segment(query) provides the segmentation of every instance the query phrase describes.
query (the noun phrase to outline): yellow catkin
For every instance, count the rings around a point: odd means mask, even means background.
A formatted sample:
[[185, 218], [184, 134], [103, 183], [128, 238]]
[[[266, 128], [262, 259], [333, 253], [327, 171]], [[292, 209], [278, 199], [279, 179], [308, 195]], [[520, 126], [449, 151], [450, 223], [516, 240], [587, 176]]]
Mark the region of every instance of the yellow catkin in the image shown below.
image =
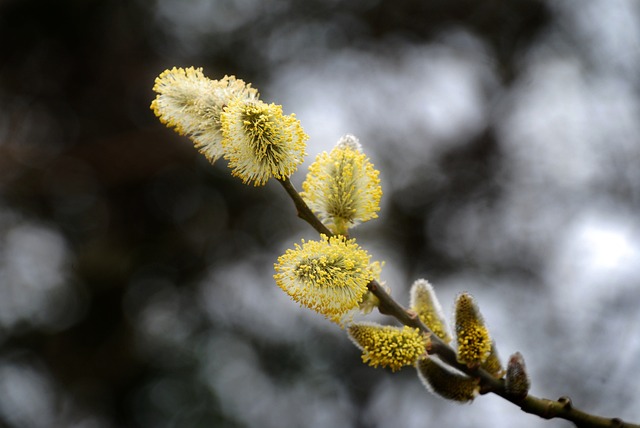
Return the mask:
[[413, 311], [416, 312], [424, 324], [437, 336], [446, 343], [450, 343], [452, 339], [440, 304], [430, 283], [423, 279], [418, 279], [413, 284], [411, 288], [410, 299], [410, 306]]
[[209, 161], [214, 162], [225, 154], [222, 145], [223, 137], [221, 127], [220, 117], [224, 107], [233, 99], [258, 100], [258, 92], [248, 84], [243, 81], [232, 76], [225, 76], [218, 80], [211, 80], [203, 74], [202, 68], [174, 68], [163, 71], [156, 79], [153, 89], [157, 94], [150, 107], [163, 124], [176, 130], [179, 134], [187, 136], [193, 141], [194, 145]]
[[351, 135], [346, 135], [340, 139], [330, 153], [324, 152], [318, 155], [314, 163], [310, 166], [307, 177], [303, 184], [303, 191], [301, 195], [310, 207], [319, 217], [334, 233], [345, 234], [350, 227], [377, 217], [382, 191], [380, 186], [379, 173], [364, 154], [357, 138]]
[[455, 307], [455, 329], [458, 347], [457, 352], [458, 361], [471, 367], [480, 365], [486, 361], [491, 352], [492, 341], [483, 319], [472, 297], [467, 293], [461, 293], [456, 300]]
[[394, 372], [403, 367], [415, 364], [419, 356], [425, 353], [426, 338], [418, 329], [405, 326], [401, 328], [390, 326], [383, 326], [375, 323], [361, 322], [350, 325], [347, 330], [350, 338], [363, 352], [362, 361], [373, 367], [381, 366], [390, 368]]
[[281, 179], [289, 177], [304, 160], [307, 136], [304, 132], [299, 122], [294, 115], [284, 115], [281, 106], [274, 104], [267, 104], [258, 100], [250, 100], [238, 98], [230, 102], [221, 114], [222, 136], [222, 144], [225, 159], [227, 159], [233, 175], [241, 178], [244, 183], [252, 183], [257, 186], [265, 184], [270, 177]]
[[359, 247], [354, 239], [348, 240], [342, 236], [327, 237], [321, 234], [321, 241], [302, 241], [301, 245], [296, 244], [294, 249], [287, 250], [274, 266], [276, 273], [274, 277], [278, 286], [297, 302], [337, 322], [340, 317], [349, 311], [357, 308], [367, 290], [367, 284], [373, 277], [373, 273], [369, 266], [370, 257], [367, 252]]

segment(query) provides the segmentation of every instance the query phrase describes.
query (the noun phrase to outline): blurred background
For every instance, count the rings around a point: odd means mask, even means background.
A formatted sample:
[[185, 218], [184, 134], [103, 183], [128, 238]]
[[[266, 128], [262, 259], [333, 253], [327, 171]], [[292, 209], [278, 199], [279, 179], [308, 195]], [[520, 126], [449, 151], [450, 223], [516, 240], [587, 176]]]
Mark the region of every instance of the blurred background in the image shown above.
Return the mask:
[[[276, 182], [254, 189], [231, 177], [223, 160], [212, 167], [185, 138], [162, 126], [149, 109], [154, 78], [166, 68], [200, 66], [211, 79], [232, 73], [259, 88], [263, 100], [282, 104], [286, 113], [295, 113], [310, 136], [307, 163], [346, 133], [356, 134], [381, 174], [384, 194], [379, 219], [357, 227], [353, 233], [375, 258], [386, 262], [382, 277], [398, 300], [407, 305], [409, 285], [418, 277], [431, 280], [448, 315], [457, 292], [470, 291], [479, 304], [504, 361], [517, 350], [523, 353], [532, 378], [532, 393], [552, 399], [569, 394], [577, 406], [594, 413], [640, 422], [640, 169], [640, 5], [630, 0], [547, 1], [337, 0], [59, 0], [1, 0], [0, 5], [0, 406], [1, 427], [281, 427], [570, 427], [565, 421], [545, 421], [489, 394], [464, 407], [428, 394], [409, 367], [396, 374], [362, 365], [359, 352], [340, 328], [289, 300], [272, 281], [273, 262], [296, 241], [317, 235], [295, 216], [293, 205]], [[300, 187], [307, 164], [291, 180]], [[377, 314], [368, 319], [391, 322]]]

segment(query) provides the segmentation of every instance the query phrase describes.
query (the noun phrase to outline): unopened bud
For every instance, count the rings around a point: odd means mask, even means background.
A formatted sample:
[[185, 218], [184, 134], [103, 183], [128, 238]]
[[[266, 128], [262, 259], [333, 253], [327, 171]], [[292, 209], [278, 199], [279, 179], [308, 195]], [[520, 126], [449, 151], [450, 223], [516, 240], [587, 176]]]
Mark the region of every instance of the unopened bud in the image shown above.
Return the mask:
[[446, 367], [440, 363], [434, 358], [428, 356], [419, 358], [416, 366], [419, 377], [427, 389], [433, 393], [442, 397], [448, 399], [463, 403], [471, 401], [478, 395], [479, 387], [479, 381]]
[[418, 279], [413, 284], [411, 288], [411, 298], [410, 303], [411, 309], [417, 313], [423, 323], [438, 337], [446, 343], [450, 343], [452, 339], [443, 313], [442, 308], [430, 283], [423, 279]]
[[528, 393], [530, 386], [530, 381], [526, 369], [525, 363], [522, 354], [517, 352], [510, 357], [507, 367], [505, 383], [505, 388], [506, 392], [518, 397], [525, 397]]

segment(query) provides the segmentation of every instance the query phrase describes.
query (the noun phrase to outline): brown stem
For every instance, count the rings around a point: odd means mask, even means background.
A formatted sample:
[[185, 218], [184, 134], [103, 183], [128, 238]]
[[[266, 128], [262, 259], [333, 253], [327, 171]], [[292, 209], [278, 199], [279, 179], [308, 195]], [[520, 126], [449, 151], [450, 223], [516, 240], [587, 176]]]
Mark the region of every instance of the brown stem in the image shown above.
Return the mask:
[[294, 202], [297, 212], [298, 217], [304, 220], [312, 226], [316, 231], [329, 237], [333, 235], [331, 231], [325, 226], [311, 210], [292, 184], [289, 178], [279, 179], [278, 180], [282, 185]]
[[520, 400], [514, 400], [507, 396], [497, 393], [497, 394], [519, 406], [524, 411], [531, 414], [534, 414], [546, 419], [559, 418], [573, 422], [578, 428], [602, 428], [606, 427], [613, 428], [638, 428], [640, 425], [625, 422], [618, 418], [607, 418], [587, 413], [574, 407], [568, 397], [562, 397], [555, 401], [535, 397], [530, 395]]

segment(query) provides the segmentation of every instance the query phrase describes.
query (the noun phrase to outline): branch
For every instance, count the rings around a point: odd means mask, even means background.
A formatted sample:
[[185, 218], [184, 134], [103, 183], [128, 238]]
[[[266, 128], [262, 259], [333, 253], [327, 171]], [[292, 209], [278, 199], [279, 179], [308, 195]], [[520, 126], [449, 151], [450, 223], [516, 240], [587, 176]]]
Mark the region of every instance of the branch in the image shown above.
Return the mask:
[[562, 397], [556, 401], [540, 398], [530, 395], [523, 398], [514, 396], [506, 392], [503, 381], [495, 378], [483, 369], [471, 369], [457, 361], [455, 351], [431, 332], [415, 313], [407, 310], [394, 300], [374, 279], [368, 284], [368, 288], [380, 301], [379, 309], [380, 313], [394, 317], [400, 322], [405, 325], [418, 328], [422, 331], [431, 335], [431, 346], [429, 353], [437, 355], [448, 364], [472, 377], [480, 378], [481, 389], [484, 393], [491, 392], [517, 405], [525, 412], [537, 415], [545, 419], [560, 418], [573, 422], [578, 428], [640, 428], [640, 425], [627, 423], [617, 418], [607, 418], [589, 414], [574, 407], [568, 397]]
[[[466, 365], [458, 362], [455, 350], [439, 338], [422, 322], [417, 314], [406, 309], [390, 296], [380, 284], [374, 279], [368, 283], [368, 288], [380, 301], [378, 308], [380, 313], [396, 318], [402, 324], [419, 329], [430, 336], [431, 343], [428, 352], [433, 355], [437, 355], [446, 363], [471, 377], [480, 379], [481, 393], [493, 393], [519, 406], [524, 412], [536, 415], [545, 419], [561, 418], [574, 423], [577, 428], [640, 428], [640, 425], [625, 422], [618, 418], [607, 418], [590, 414], [573, 407], [571, 400], [567, 397], [562, 397], [555, 401], [528, 395], [524, 397], [516, 397], [506, 391], [503, 380], [497, 379], [485, 370], [481, 368], [470, 368]], [[311, 210], [294, 187], [288, 177], [279, 181], [292, 199], [296, 207], [298, 217], [310, 224], [316, 231], [329, 237], [334, 235], [318, 218]]]
[[528, 413], [535, 414], [545, 419], [560, 418], [573, 422], [578, 428], [600, 428], [604, 427], [619, 428], [638, 428], [640, 425], [625, 422], [618, 418], [607, 418], [590, 414], [573, 407], [571, 400], [567, 397], [562, 397], [555, 401], [539, 398], [532, 396], [528, 396], [521, 400], [512, 400], [507, 396], [500, 394], [504, 398], [519, 406], [524, 411]]

